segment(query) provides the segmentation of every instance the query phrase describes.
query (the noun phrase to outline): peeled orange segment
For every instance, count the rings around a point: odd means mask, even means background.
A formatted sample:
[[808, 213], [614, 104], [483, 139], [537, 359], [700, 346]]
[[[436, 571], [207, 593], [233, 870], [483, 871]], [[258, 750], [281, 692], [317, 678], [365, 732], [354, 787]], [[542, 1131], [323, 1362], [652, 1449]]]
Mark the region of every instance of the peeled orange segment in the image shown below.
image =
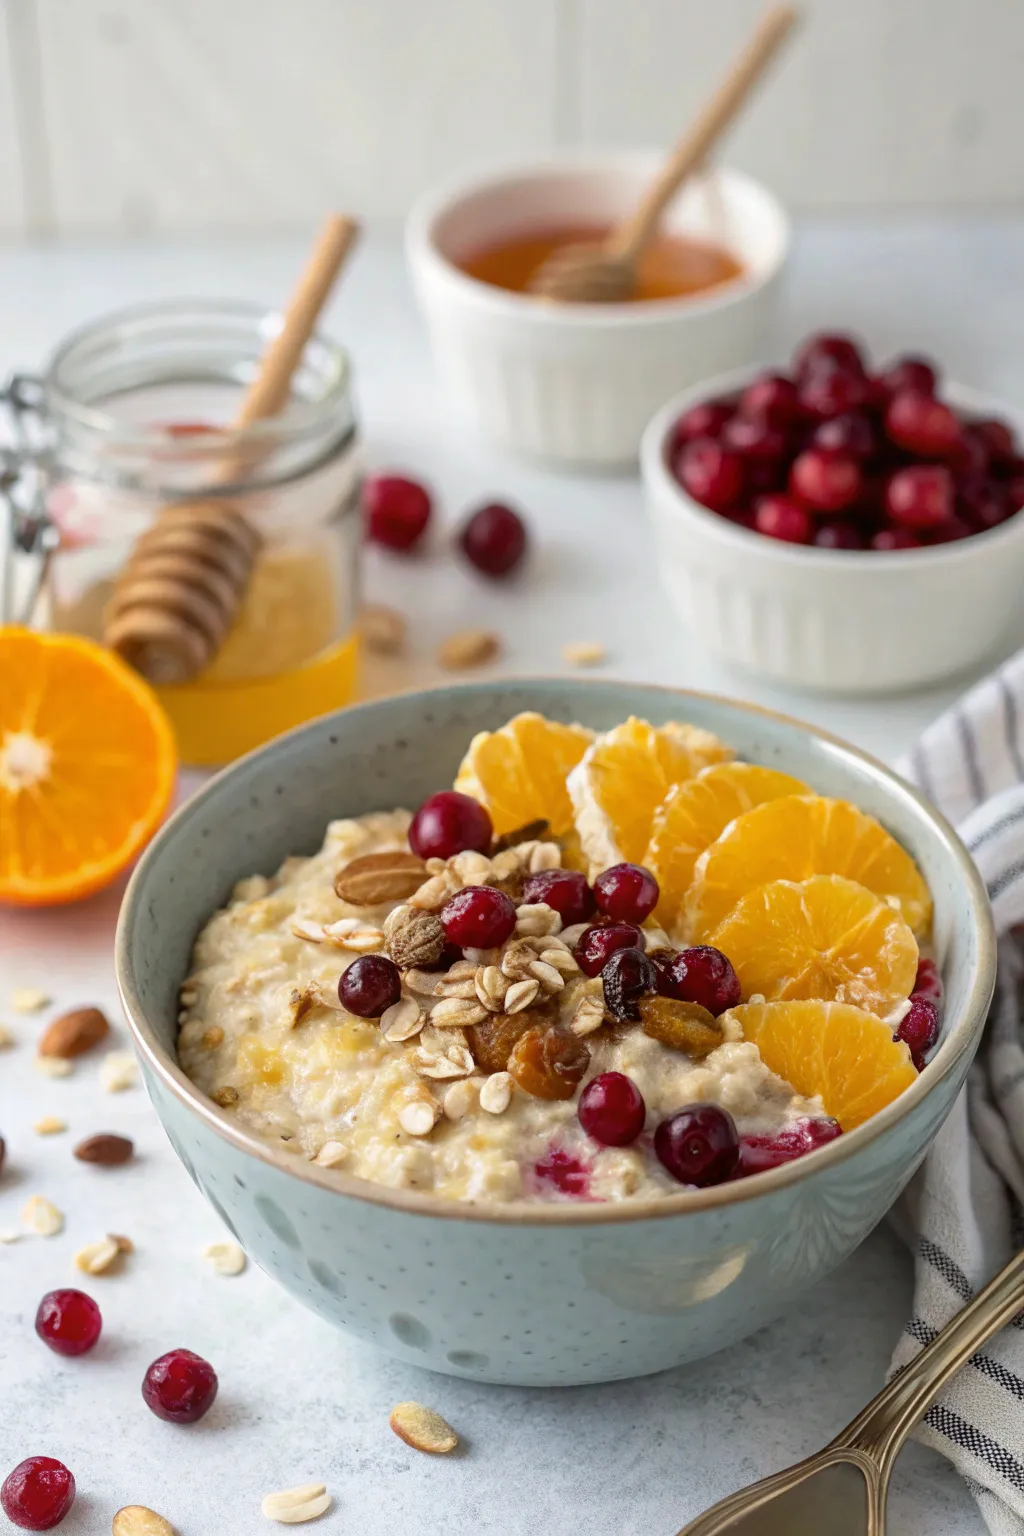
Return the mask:
[[473, 796], [488, 808], [497, 834], [512, 831], [542, 817], [548, 821], [553, 835], [560, 838], [573, 827], [573, 811], [566, 785], [567, 774], [578, 763], [594, 737], [592, 732], [578, 725], [565, 725], [533, 712], [523, 712], [495, 732], [483, 732], [474, 737], [458, 772], [454, 787], [461, 792]]
[[694, 777], [671, 787], [654, 815], [649, 846], [641, 862], [652, 871], [659, 883], [661, 894], [657, 909], [657, 919], [673, 937], [680, 925], [687, 890], [691, 884], [697, 859], [733, 819], [757, 805], [782, 796], [812, 793], [806, 785], [789, 775], [770, 768], [739, 762], [724, 762], [703, 769]]
[[789, 1083], [801, 1096], [820, 1096], [825, 1110], [848, 1132], [879, 1112], [913, 1084], [917, 1077], [906, 1045], [893, 1039], [891, 1028], [873, 1015], [849, 1004], [815, 1001], [782, 1001], [738, 1006], [727, 1016], [740, 1024], [745, 1038], [755, 1043], [766, 1066]]
[[136, 856], [162, 819], [172, 795], [176, 762], [171, 726], [149, 687], [110, 652], [83, 637], [44, 635], [9, 627], [0, 629], [0, 900], [23, 905], [42, 905], [76, 900], [105, 886]]
[[897, 907], [916, 934], [926, 933], [932, 916], [929, 890], [910, 856], [876, 820], [849, 802], [810, 795], [789, 795], [758, 806], [734, 819], [698, 859], [686, 903], [687, 926], [692, 940], [701, 941], [715, 930], [746, 892], [775, 880], [803, 881], [816, 874], [839, 874], [859, 883]]
[[685, 723], [671, 722], [658, 728], [633, 717], [594, 740], [570, 775], [568, 785], [575, 813], [575, 825], [591, 867], [602, 868], [619, 861], [641, 862], [648, 847], [654, 814], [672, 786], [695, 776], [703, 767], [732, 758], [732, 751], [710, 733]]
[[742, 898], [710, 941], [733, 961], [745, 997], [760, 993], [767, 999], [815, 999], [845, 1002], [884, 1016], [909, 995], [915, 984], [919, 955], [916, 940], [900, 913], [865, 887], [839, 876], [821, 875], [803, 882], [777, 881], [755, 889]]

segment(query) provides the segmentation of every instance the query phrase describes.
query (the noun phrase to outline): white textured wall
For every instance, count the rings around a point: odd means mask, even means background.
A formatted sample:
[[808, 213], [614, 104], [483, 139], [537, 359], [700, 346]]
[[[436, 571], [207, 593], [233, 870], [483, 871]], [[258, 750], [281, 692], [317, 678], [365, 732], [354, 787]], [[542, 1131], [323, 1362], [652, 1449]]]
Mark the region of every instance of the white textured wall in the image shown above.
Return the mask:
[[[372, 215], [401, 214], [414, 194], [436, 177], [488, 157], [535, 152], [559, 143], [668, 141], [749, 28], [761, 0], [0, 0], [0, 232], [65, 233], [273, 226], [316, 218], [328, 204]], [[729, 158], [768, 179], [791, 201], [805, 207], [1016, 205], [1024, 202], [1024, 3], [1020, 0], [804, 0], [806, 23], [779, 70], [732, 139]]]

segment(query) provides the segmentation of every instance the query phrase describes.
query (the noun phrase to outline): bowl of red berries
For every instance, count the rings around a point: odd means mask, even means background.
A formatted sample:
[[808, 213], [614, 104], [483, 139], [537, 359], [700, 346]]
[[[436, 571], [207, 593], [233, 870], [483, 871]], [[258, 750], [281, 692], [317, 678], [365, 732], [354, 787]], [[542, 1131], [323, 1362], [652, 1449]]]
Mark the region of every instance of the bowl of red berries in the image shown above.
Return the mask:
[[903, 355], [876, 369], [862, 344], [844, 333], [811, 335], [797, 350], [789, 368], [749, 371], [706, 384], [673, 398], [649, 424], [640, 453], [646, 496], [660, 546], [660, 565], [670, 594], [689, 627], [726, 660], [781, 682], [836, 691], [883, 692], [919, 685], [965, 670], [998, 650], [1015, 616], [1024, 563], [1024, 412], [941, 378], [937, 364], [919, 355]]

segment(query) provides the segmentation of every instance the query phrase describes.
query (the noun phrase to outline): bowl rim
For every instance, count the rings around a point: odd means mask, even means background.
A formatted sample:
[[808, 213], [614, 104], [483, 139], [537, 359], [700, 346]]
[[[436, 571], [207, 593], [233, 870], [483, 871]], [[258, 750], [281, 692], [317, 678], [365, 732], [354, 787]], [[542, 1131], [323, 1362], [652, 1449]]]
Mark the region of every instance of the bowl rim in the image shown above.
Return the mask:
[[[678, 1194], [593, 1204], [502, 1202], [480, 1205], [379, 1184], [284, 1153], [242, 1128], [194, 1085], [161, 1042], [146, 1017], [133, 979], [132, 933], [150, 863], [205, 799], [219, 795], [226, 780], [251, 760], [339, 718], [434, 697], [464, 697], [490, 692], [495, 683], [470, 683], [435, 687], [340, 709], [289, 731], [219, 771], [171, 815], [146, 849], [131, 876], [118, 914], [114, 950], [117, 989], [137, 1053], [165, 1090], [238, 1151], [324, 1191], [412, 1215], [510, 1226], [600, 1227], [644, 1220], [667, 1219], [739, 1204], [773, 1194], [814, 1174], [845, 1163], [908, 1116], [940, 1083], [955, 1074], [964, 1056], [975, 1051], [995, 986], [996, 938], [990, 903], [982, 877], [952, 825], [917, 789], [874, 757], [825, 730], [763, 706], [697, 690], [647, 683], [638, 686], [682, 702], [691, 699], [729, 706], [796, 729], [852, 759], [930, 822], [965, 884], [979, 929], [977, 974], [960, 1019], [912, 1086], [862, 1125], [808, 1155], [759, 1174], [704, 1190], [681, 1190]], [[534, 676], [500, 678], [500, 684], [528, 686], [565, 678]], [[574, 686], [600, 686], [601, 679], [573, 679]]]
[[[749, 383], [772, 364], [761, 364], [725, 372], [681, 391], [660, 407], [643, 431], [639, 453], [641, 476], [646, 492], [662, 504], [664, 515], [688, 518], [705, 533], [738, 550], [759, 552], [765, 559], [834, 571], [939, 569], [979, 558], [1021, 541], [1024, 530], [1024, 508], [990, 530], [946, 544], [895, 551], [824, 549], [813, 546], [786, 543], [735, 524], [697, 502], [676, 480], [669, 470], [667, 452], [673, 427], [680, 414], [718, 394], [729, 393]], [[1004, 399], [948, 379], [941, 385], [941, 396], [957, 407], [1010, 419], [1024, 439], [1024, 409]]]
[[663, 151], [642, 148], [599, 150], [583, 148], [536, 160], [505, 159], [449, 179], [422, 194], [412, 205], [405, 222], [405, 248], [412, 269], [422, 268], [444, 284], [461, 302], [488, 313], [542, 328], [618, 330], [623, 328], [642, 329], [730, 307], [758, 294], [775, 280], [789, 257], [793, 226], [783, 203], [765, 183], [728, 165], [715, 168], [727, 197], [737, 187], [760, 198], [775, 226], [777, 249], [774, 258], [757, 278], [741, 277], [694, 295], [617, 304], [553, 304], [527, 294], [501, 289], [468, 275], [439, 249], [434, 232], [440, 220], [472, 196], [511, 183], [577, 174], [636, 171], [656, 163]]

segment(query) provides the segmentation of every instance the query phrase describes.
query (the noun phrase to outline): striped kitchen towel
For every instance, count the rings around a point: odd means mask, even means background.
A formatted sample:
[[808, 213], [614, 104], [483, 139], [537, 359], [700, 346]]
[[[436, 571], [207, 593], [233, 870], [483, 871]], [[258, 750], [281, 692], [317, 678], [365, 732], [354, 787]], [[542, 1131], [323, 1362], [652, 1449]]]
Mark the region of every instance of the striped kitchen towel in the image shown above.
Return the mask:
[[[915, 1246], [915, 1287], [912, 1313], [893, 1357], [894, 1370], [911, 1359], [1024, 1243], [1024, 961], [1011, 929], [1024, 921], [1024, 651], [975, 688], [928, 729], [900, 770], [956, 823], [987, 884], [1000, 937], [997, 987], [985, 1035], [965, 1088], [904, 1199], [900, 1214]], [[948, 1457], [968, 1481], [992, 1536], [1024, 1536], [1024, 1314], [972, 1359], [929, 1411], [916, 1436]]]

